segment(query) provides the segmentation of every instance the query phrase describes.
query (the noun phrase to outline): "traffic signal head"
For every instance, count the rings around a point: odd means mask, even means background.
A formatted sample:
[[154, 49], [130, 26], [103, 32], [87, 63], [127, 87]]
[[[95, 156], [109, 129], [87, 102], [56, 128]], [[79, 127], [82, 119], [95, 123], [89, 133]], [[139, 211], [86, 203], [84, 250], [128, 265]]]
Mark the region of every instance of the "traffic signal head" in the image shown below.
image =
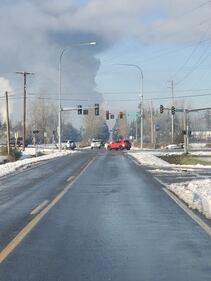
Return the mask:
[[82, 115], [82, 105], [78, 105], [78, 115]]
[[123, 112], [119, 112], [119, 118], [122, 119], [123, 119]]
[[83, 115], [88, 115], [88, 109], [84, 109], [83, 111]]
[[106, 120], [109, 120], [109, 111], [106, 111]]
[[171, 114], [174, 115], [176, 110], [174, 106], [172, 106], [171, 109]]
[[162, 105], [160, 105], [160, 113], [162, 114], [164, 111], [164, 106]]
[[95, 104], [95, 115], [98, 116], [99, 114], [99, 104]]

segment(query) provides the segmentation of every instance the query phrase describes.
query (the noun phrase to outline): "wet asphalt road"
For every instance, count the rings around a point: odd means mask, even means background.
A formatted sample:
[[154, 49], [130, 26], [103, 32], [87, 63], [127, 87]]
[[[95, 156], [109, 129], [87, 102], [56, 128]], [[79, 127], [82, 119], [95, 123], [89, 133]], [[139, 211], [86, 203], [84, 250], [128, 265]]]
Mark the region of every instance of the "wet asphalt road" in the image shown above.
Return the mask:
[[[84, 152], [77, 156], [66, 157], [52, 161], [29, 171], [25, 171], [24, 187], [19, 186], [19, 194], [16, 190], [17, 180], [21, 181], [21, 174], [1, 180], [0, 185], [4, 184], [5, 188], [0, 187], [0, 193], [11, 185], [8, 197], [4, 197], [0, 209], [0, 246], [2, 250], [8, 242], [7, 236], [11, 238], [17, 234], [24, 225], [31, 220], [29, 213], [33, 206], [48, 198], [50, 202], [55, 196], [69, 184], [68, 179], [81, 173], [72, 183], [71, 187], [60, 200], [46, 214], [24, 239], [0, 265], [0, 281], [70, 281], [102, 281], [106, 280], [123, 281], [172, 281], [176, 280], [187, 281], [211, 281], [211, 239], [198, 225], [163, 192], [162, 187], [149, 173], [129, 159], [124, 152], [109, 152], [102, 150], [100, 151]], [[96, 156], [86, 169], [82, 169], [92, 158]], [[39, 171], [43, 172], [39, 180]], [[13, 200], [13, 192], [17, 198]], [[30, 174], [32, 183], [30, 187]]]

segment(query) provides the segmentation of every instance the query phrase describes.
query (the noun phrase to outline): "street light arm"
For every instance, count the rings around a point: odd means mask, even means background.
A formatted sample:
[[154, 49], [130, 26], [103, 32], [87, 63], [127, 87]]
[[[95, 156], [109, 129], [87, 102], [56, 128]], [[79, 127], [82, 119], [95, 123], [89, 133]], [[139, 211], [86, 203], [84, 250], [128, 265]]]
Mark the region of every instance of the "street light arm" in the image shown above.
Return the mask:
[[96, 45], [97, 44], [94, 40], [93, 42], [89, 42], [85, 43], [74, 44], [70, 46], [68, 46], [62, 49], [61, 53], [60, 54], [60, 62], [61, 64], [62, 57], [65, 51], [75, 46], [81, 46], [92, 45]]
[[64, 54], [66, 50], [70, 49], [71, 47], [78, 46], [92, 45], [96, 45], [96, 42], [94, 41], [92, 42], [87, 42], [83, 43], [75, 44], [72, 45], [62, 49], [59, 58], [59, 114], [58, 123], [59, 146], [59, 151], [61, 151], [61, 116], [62, 108], [61, 101], [62, 83], [62, 75], [61, 70], [62, 60], [63, 54]]
[[141, 89], [141, 96], [140, 94], [141, 98], [141, 149], [143, 149], [143, 100], [144, 102], [143, 96], [144, 98], [143, 91], [144, 93], [143, 87], [144, 89], [143, 84], [143, 72], [140, 66], [136, 64], [128, 64], [122, 63], [120, 64], [113, 64], [115, 65], [126, 66], [133, 67], [137, 68], [140, 74], [142, 82]]
[[140, 71], [142, 80], [142, 82], [144, 77], [143, 76], [143, 72], [140, 66], [135, 64], [126, 64], [122, 63], [120, 64], [113, 64], [115, 65], [119, 65], [126, 66], [135, 67]]

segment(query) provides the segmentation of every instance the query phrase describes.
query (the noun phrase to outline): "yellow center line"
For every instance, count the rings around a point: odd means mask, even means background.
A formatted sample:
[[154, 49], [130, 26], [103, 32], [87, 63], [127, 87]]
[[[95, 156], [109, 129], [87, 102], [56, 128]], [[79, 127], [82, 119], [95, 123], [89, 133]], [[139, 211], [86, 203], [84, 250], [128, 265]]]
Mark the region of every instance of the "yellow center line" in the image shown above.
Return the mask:
[[33, 215], [37, 214], [37, 213], [49, 203], [49, 200], [46, 200], [44, 201], [34, 209], [32, 210], [30, 214]]
[[9, 242], [9, 243], [0, 253], [0, 264], [4, 261], [23, 240], [32, 230], [38, 223], [48, 212], [50, 209], [54, 207], [69, 190], [73, 184], [81, 175], [95, 159], [97, 157], [95, 157], [91, 160], [90, 160], [84, 168], [67, 187], [63, 188], [65, 189], [59, 193], [48, 205], [21, 230], [13, 240]]

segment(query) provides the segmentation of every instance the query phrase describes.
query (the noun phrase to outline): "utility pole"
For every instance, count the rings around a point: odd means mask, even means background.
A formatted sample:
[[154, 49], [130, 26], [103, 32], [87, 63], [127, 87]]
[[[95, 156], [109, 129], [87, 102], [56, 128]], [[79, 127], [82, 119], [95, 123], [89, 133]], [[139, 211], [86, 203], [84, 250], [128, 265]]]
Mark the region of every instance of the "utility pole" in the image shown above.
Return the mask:
[[25, 150], [26, 142], [26, 79], [27, 75], [33, 74], [34, 73], [26, 72], [16, 72], [16, 74], [19, 74], [23, 75], [24, 79], [24, 97], [23, 112], [23, 137], [22, 135], [23, 139], [23, 151]]
[[151, 143], [153, 147], [154, 143], [154, 129], [153, 114], [153, 108], [152, 99], [151, 101]]
[[[172, 120], [171, 125], [171, 142], [173, 145], [174, 141], [174, 118], [175, 118], [173, 114], [172, 113], [171, 120], [172, 118], [171, 122]], [[174, 106], [174, 81], [172, 80], [168, 82], [172, 83], [171, 84], [170, 89], [171, 87], [172, 97], [172, 106]]]
[[10, 155], [10, 125], [9, 116], [9, 112], [8, 97], [8, 93], [6, 90], [5, 94], [6, 98], [6, 110], [7, 126], [7, 147], [8, 155]]
[[188, 131], [187, 133], [188, 124], [187, 126], [188, 122], [188, 110], [184, 108], [184, 151], [187, 155], [188, 151], [188, 141], [187, 136], [188, 138]]

